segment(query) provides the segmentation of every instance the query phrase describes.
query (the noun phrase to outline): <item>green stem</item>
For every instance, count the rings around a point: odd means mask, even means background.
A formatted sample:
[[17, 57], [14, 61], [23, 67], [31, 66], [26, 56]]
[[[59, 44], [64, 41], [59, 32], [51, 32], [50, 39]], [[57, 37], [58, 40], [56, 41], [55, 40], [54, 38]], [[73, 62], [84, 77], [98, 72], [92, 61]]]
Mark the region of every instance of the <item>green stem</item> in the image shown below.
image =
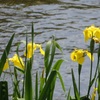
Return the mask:
[[90, 92], [91, 86], [92, 73], [93, 62], [92, 61], [93, 57], [92, 59], [93, 55], [94, 47], [94, 41], [95, 40], [91, 39], [90, 46], [91, 58], [91, 63], [90, 72], [89, 85], [88, 89], [87, 98], [88, 98]]
[[91, 86], [90, 85], [92, 77], [92, 60], [91, 63], [90, 74], [89, 85], [87, 96], [88, 97], [90, 92]]
[[79, 92], [79, 96], [80, 94], [80, 77], [82, 65], [78, 64], [78, 84], [79, 88], [78, 86]]
[[99, 43], [98, 55], [98, 63], [97, 64], [98, 68], [97, 66], [98, 72], [98, 100], [100, 100], [100, 69], [99, 65], [100, 55], [100, 45]]
[[78, 81], [79, 79], [79, 96], [80, 94], [80, 74], [79, 77]]

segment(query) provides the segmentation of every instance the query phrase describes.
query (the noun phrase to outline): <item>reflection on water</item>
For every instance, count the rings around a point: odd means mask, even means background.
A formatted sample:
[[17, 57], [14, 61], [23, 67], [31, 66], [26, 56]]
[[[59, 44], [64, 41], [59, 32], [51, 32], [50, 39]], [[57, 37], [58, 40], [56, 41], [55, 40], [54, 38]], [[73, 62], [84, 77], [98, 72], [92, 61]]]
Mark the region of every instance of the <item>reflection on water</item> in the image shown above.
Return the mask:
[[[67, 91], [69, 88], [71, 83], [71, 79], [70, 70], [73, 66], [77, 66], [78, 65], [74, 63], [70, 63], [70, 52], [75, 48], [82, 48], [86, 49], [87, 48], [89, 44], [85, 44], [82, 32], [83, 30], [86, 26], [90, 26], [91, 24], [95, 24], [96, 26], [100, 26], [100, 9], [99, 0], [61, 0], [61, 2], [60, 3], [52, 4], [43, 4], [28, 5], [24, 3], [11, 5], [5, 3], [1, 4], [0, 5], [0, 56], [4, 49], [6, 44], [13, 33], [16, 33], [13, 45], [11, 51], [11, 55], [9, 56], [12, 56], [16, 50], [16, 43], [21, 40], [25, 40], [25, 34], [28, 33], [29, 35], [29, 39], [30, 41], [31, 23], [32, 22], [34, 23], [35, 35], [35, 42], [38, 43], [42, 43], [44, 50], [47, 40], [51, 39], [52, 35], [55, 35], [57, 41], [61, 46], [63, 49], [64, 54], [63, 56], [57, 51], [56, 59], [63, 57], [66, 61], [63, 65], [61, 69], [61, 73], [64, 79]], [[57, 82], [57, 91], [55, 91], [55, 100], [65, 100], [64, 95], [61, 89], [60, 84], [61, 83]], [[36, 54], [34, 66], [34, 70], [38, 68], [43, 67], [43, 59], [39, 54], [37, 51]], [[84, 67], [82, 80], [82, 84], [86, 87], [87, 86], [86, 81], [87, 83], [86, 77], [88, 77], [88, 67]], [[25, 46], [21, 45], [20, 50], [20, 54], [23, 55], [22, 52]], [[82, 93], [83, 95], [86, 91], [83, 87], [82, 89]], [[88, 62], [88, 58], [85, 64], [87, 66], [89, 66]], [[77, 71], [77, 67], [74, 67], [75, 71]], [[5, 79], [9, 80], [9, 77]]]

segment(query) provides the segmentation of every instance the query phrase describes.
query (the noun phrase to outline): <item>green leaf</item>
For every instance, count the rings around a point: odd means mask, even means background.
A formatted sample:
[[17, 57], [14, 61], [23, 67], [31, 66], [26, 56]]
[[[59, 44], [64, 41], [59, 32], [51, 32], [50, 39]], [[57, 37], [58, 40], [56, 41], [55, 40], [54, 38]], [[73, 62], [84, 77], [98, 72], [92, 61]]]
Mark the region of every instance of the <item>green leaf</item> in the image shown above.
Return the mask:
[[50, 87], [57, 73], [56, 71], [52, 71], [43, 89], [41, 92], [40, 97], [39, 95], [39, 100], [46, 100], [48, 92], [50, 89]]
[[[20, 63], [23, 67], [24, 69], [24, 67], [20, 59], [19, 52], [19, 46], [21, 45], [21, 41], [20, 43], [18, 43], [17, 47], [16, 52], [18, 56], [18, 59]], [[16, 67], [16, 69], [23, 73], [24, 73], [24, 70], [21, 69]]]
[[13, 97], [18, 98], [22, 97], [20, 95], [19, 84], [20, 80], [19, 82], [17, 75], [18, 76], [16, 68], [14, 66], [14, 79], [13, 83], [14, 87], [13, 93]]
[[35, 100], [38, 100], [38, 71], [36, 74], [36, 78], [35, 87]]
[[64, 92], [66, 92], [65, 86], [61, 75], [58, 70], [57, 73], [57, 74], [60, 80], [61, 85]]
[[[32, 81], [32, 75], [31, 75], [33, 60], [33, 55], [28, 61], [26, 56], [25, 60], [25, 67], [26, 65], [25, 70], [25, 100], [33, 100], [33, 95], [32, 88], [33, 90]], [[32, 43], [32, 51], [33, 49], [34, 35], [34, 31], [33, 22], [32, 25], [32, 30], [31, 35], [32, 39], [31, 37]], [[28, 37], [26, 33], [26, 35], [26, 54], [27, 56], [27, 49]], [[33, 54], [33, 53], [32, 52], [32, 54]]]
[[32, 44], [34, 41], [34, 26], [32, 21], [32, 34], [31, 32], [32, 40]]
[[1, 76], [3, 68], [5, 63], [10, 50], [14, 36], [14, 34], [13, 34], [8, 43], [4, 51], [0, 60], [0, 76]]
[[91, 81], [89, 85], [90, 88], [93, 84], [95, 80], [95, 76]]
[[33, 100], [32, 95], [33, 97], [32, 88], [32, 79], [31, 72], [32, 66], [30, 58], [27, 62], [27, 64], [25, 74], [25, 100]]
[[49, 64], [48, 62], [48, 66], [46, 70], [46, 77], [47, 77], [51, 69], [51, 68], [55, 54], [55, 48], [56, 50], [55, 42], [53, 40], [52, 42], [51, 55], [49, 59], [50, 59]]
[[46, 70], [47, 69], [49, 60], [50, 51], [50, 47], [52, 42], [50, 41], [48, 41], [46, 45], [45, 51], [45, 55], [44, 60]]
[[63, 59], [59, 59], [54, 65], [52, 69], [55, 70], [57, 70], [58, 71], [61, 65], [64, 60]]
[[55, 41], [55, 44], [58, 49], [63, 53], [62, 49], [59, 44]]
[[70, 92], [71, 88], [70, 88], [68, 92], [67, 99], [67, 100], [71, 100]]
[[74, 91], [75, 98], [78, 100], [80, 100], [80, 98], [79, 94], [75, 80], [74, 75], [73, 69], [71, 70], [72, 74], [72, 78]]
[[[52, 95], [51, 94], [55, 91], [51, 91], [50, 92], [51, 88], [54, 90], [55, 83], [57, 74], [57, 72], [59, 69], [63, 61], [62, 59], [61, 59], [57, 61], [53, 67], [53, 69], [50, 74], [48, 78], [42, 91], [41, 92], [40, 97], [39, 95], [39, 100], [46, 100], [47, 97], [48, 99], [48, 94]], [[54, 69], [55, 69], [55, 70], [54, 71]]]
[[39, 93], [41, 93], [42, 90], [45, 83], [44, 73], [44, 69], [43, 68], [42, 74], [40, 78], [40, 89]]

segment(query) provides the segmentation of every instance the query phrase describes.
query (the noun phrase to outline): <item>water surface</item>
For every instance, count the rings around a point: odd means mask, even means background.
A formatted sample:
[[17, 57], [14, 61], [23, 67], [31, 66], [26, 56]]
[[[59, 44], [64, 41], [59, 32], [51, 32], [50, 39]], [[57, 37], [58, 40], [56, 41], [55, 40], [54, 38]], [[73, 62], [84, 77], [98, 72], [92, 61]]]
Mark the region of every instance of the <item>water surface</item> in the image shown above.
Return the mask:
[[[91, 25], [93, 24], [97, 26], [100, 26], [100, 0], [61, 0], [59, 4], [59, 2], [50, 4], [39, 4], [41, 3], [35, 4], [30, 4], [28, 5], [24, 3], [16, 3], [12, 4], [6, 3], [1, 3], [0, 6], [0, 55], [1, 55], [9, 39], [14, 32], [16, 34], [14, 40], [13, 45], [11, 51], [10, 57], [15, 53], [16, 49], [17, 42], [22, 41], [20, 40], [25, 40], [25, 34], [28, 33], [29, 35], [29, 42], [31, 39], [30, 35], [31, 29], [31, 25], [32, 21], [34, 23], [35, 37], [35, 42], [38, 43], [42, 44], [44, 50], [45, 48], [46, 42], [52, 38], [52, 35], [54, 35], [57, 41], [61, 46], [63, 50], [64, 54], [63, 56], [58, 50], [55, 59], [55, 61], [60, 58], [64, 58], [66, 60], [63, 64], [60, 70], [64, 80], [67, 92], [72, 85], [71, 78], [71, 68], [74, 68], [76, 74], [77, 72], [77, 64], [73, 62], [71, 62], [70, 57], [70, 52], [75, 48], [82, 48], [87, 49], [89, 45], [89, 43], [85, 43], [84, 40], [83, 31], [86, 27]], [[86, 93], [86, 89], [87, 85], [88, 79], [87, 81], [89, 74], [89, 61], [88, 57], [86, 61], [85, 61], [81, 79], [82, 79], [81, 82], [83, 86], [82, 89], [82, 93], [80, 94], [84, 94]], [[33, 72], [33, 74], [35, 70], [40, 69], [43, 67], [43, 57], [39, 54], [38, 50], [35, 55], [35, 58]], [[60, 83], [58, 78], [54, 99], [55, 100], [65, 100], [63, 91], [62, 91]], [[20, 55], [23, 56], [24, 45], [21, 45], [20, 50]], [[11, 81], [9, 77], [8, 76], [4, 79]], [[11, 84], [9, 84], [9, 90], [12, 88]]]

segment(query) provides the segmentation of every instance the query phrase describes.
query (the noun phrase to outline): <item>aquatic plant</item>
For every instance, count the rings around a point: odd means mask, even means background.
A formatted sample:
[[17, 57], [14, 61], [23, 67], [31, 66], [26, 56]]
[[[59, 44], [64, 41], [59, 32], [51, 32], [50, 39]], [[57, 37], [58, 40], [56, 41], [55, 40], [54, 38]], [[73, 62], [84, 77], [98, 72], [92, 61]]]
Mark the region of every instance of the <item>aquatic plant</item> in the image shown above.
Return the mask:
[[[4, 52], [4, 53], [1, 59], [2, 62], [0, 62], [1, 64], [0, 69], [1, 67], [1, 72], [8, 69], [11, 65], [15, 67], [11, 68], [13, 69], [14, 76], [11, 75], [13, 85], [12, 89], [13, 88], [12, 100], [52, 100], [55, 88], [56, 82], [57, 77], [59, 77], [61, 83], [64, 91], [65, 91], [64, 83], [61, 76], [59, 72], [59, 70], [63, 61], [63, 59], [60, 59], [55, 62], [55, 63], [53, 62], [56, 50], [57, 49], [59, 49], [62, 53], [62, 50], [58, 43], [56, 42], [54, 37], [52, 37], [52, 40], [49, 40], [46, 45], [45, 52], [42, 48], [42, 46], [43, 45], [34, 43], [34, 30], [33, 25], [32, 23], [31, 42], [28, 42], [28, 37], [26, 33], [26, 40], [24, 41], [19, 42], [17, 47], [16, 52], [13, 57], [8, 58], [7, 56], [9, 53], [12, 42], [14, 35], [12, 37], [9, 42], [11, 43], [9, 44], [8, 42], [8, 45]], [[32, 74], [32, 69], [34, 61], [34, 54], [37, 49], [39, 49], [40, 52], [44, 59], [44, 67], [41, 74], [38, 71], [36, 73], [35, 82], [33, 85]], [[24, 58], [20, 57], [19, 52], [19, 48], [22, 43], [26, 44], [25, 45], [25, 50], [23, 50], [23, 52]], [[20, 81], [18, 75], [19, 74], [24, 77], [22, 78]], [[2, 100], [7, 100], [4, 98], [2, 98]], [[20, 86], [21, 84], [21, 88], [20, 90]], [[40, 76], [38, 75], [40, 74]]]
[[[71, 53], [71, 57], [72, 61], [77, 62], [78, 64], [78, 73], [79, 77], [78, 80], [78, 84], [77, 86], [76, 81], [74, 75], [73, 68], [72, 71], [72, 77], [74, 92], [75, 97], [76, 98], [72, 99], [70, 95], [70, 90], [69, 93], [69, 98], [68, 100], [95, 100], [96, 92], [97, 90], [98, 96], [98, 100], [100, 100], [100, 68], [99, 64], [100, 58], [100, 28], [93, 25], [92, 25], [89, 27], [85, 28], [83, 32], [84, 36], [84, 39], [86, 43], [90, 38], [90, 44], [89, 48], [90, 46], [89, 51], [91, 52], [89, 52], [86, 50], [78, 49], [80, 50], [74, 49], [76, 50]], [[83, 58], [87, 55], [90, 59], [90, 72], [89, 81], [87, 93], [85, 96], [81, 96], [80, 91], [80, 80], [81, 80], [80, 76], [84, 61], [85, 58]], [[98, 48], [97, 55], [97, 64], [95, 69], [95, 73], [93, 76], [92, 72], [93, 74], [93, 63], [94, 57], [93, 57], [95, 45], [97, 42], [99, 46]], [[91, 97], [90, 94], [91, 86], [92, 88], [94, 84], [95, 86], [95, 87], [93, 91], [95, 91], [91, 94], [93, 95]], [[77, 87], [78, 85], [78, 89]]]
[[[8, 69], [13, 69], [13, 75], [11, 75], [13, 87], [12, 86], [13, 89], [12, 100], [53, 100], [54, 90], [55, 92], [56, 81], [58, 77], [65, 95], [66, 100], [94, 100], [97, 98], [100, 100], [100, 67], [99, 63], [100, 59], [100, 28], [93, 25], [84, 29], [83, 33], [85, 42], [86, 42], [90, 40], [89, 50], [83, 49], [75, 48], [75, 50], [71, 52], [70, 56], [71, 60], [78, 64], [78, 82], [76, 82], [75, 75], [75, 73], [73, 69], [71, 69], [71, 73], [72, 79], [73, 87], [74, 88], [70, 88], [68, 93], [66, 97], [66, 91], [64, 83], [60, 72], [59, 71], [60, 67], [64, 60], [63, 59], [59, 59], [56, 61], [54, 61], [55, 54], [57, 48], [63, 54], [62, 49], [58, 43], [56, 41], [54, 36], [52, 36], [52, 39], [47, 42], [45, 48], [45, 50], [42, 49], [42, 45], [34, 42], [34, 29], [33, 24], [32, 22], [31, 41], [32, 42], [28, 42], [28, 35], [26, 32], [26, 37], [25, 41], [20, 41], [17, 46], [16, 51], [16, 53], [11, 57], [10, 58], [8, 57], [13, 40], [14, 36], [14, 34], [13, 34], [6, 47], [1, 57], [0, 62], [0, 74], [1, 76], [2, 72]], [[81, 86], [82, 86], [80, 82], [81, 80], [81, 75], [83, 64], [85, 61], [86, 55], [90, 60], [90, 68], [89, 70], [90, 72], [88, 85], [87, 92], [85, 95], [81, 95]], [[43, 56], [44, 64], [44, 68], [43, 66], [42, 70], [40, 74], [39, 71], [36, 71], [35, 76], [32, 76], [32, 70], [34, 63], [34, 56], [35, 52], [37, 49], [39, 50], [41, 55], [39, 56]], [[5, 81], [1, 81], [0, 84], [0, 96], [1, 100], [8, 100], [8, 91], [7, 82]], [[94, 71], [93, 69], [94, 55], [95, 44], [98, 44], [97, 57], [97, 63]], [[25, 46], [25, 50], [23, 50], [23, 56], [22, 58], [19, 54], [19, 48], [21, 44], [24, 44]], [[71, 89], [74, 91], [74, 97], [72, 96], [71, 95]], [[22, 77], [20, 81], [18, 76], [19, 75], [19, 73]], [[32, 77], [34, 77], [34, 83]], [[92, 93], [91, 94], [92, 87], [93, 89]], [[9, 67], [14, 66], [11, 68]], [[94, 74], [93, 75], [93, 70], [94, 72]]]

